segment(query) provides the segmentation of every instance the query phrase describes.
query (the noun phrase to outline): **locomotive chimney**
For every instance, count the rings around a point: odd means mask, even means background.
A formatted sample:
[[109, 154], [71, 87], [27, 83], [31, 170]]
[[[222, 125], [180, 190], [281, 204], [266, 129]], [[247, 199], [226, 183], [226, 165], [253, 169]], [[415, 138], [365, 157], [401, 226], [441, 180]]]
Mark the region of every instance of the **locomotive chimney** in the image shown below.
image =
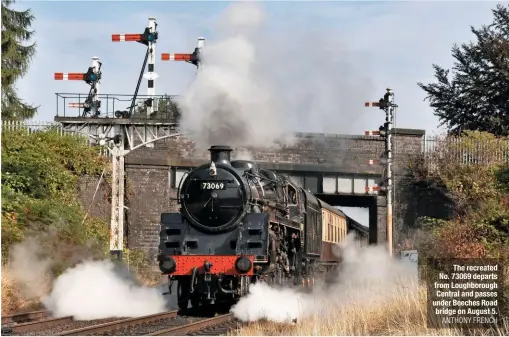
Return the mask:
[[209, 149], [210, 153], [210, 157], [211, 161], [217, 164], [218, 163], [227, 165], [231, 165], [230, 159], [230, 155], [233, 150], [230, 146], [218, 145], [214, 145]]

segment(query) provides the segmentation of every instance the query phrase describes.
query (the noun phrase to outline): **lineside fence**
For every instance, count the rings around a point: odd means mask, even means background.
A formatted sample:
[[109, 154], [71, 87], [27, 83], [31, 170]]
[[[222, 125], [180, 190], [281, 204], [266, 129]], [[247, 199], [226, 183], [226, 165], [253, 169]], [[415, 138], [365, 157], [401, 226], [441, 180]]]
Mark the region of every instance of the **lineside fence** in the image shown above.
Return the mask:
[[429, 164], [438, 159], [468, 165], [477, 164], [486, 165], [504, 162], [509, 162], [509, 140], [506, 138], [501, 138], [478, 136], [472, 137], [437, 137], [427, 138], [424, 142], [424, 149], [425, 161]]
[[[423, 142], [423, 148], [426, 161], [431, 162], [433, 159], [438, 157], [442, 159], [446, 158], [449, 160], [463, 164], [487, 164], [504, 161], [509, 162], [509, 139], [488, 138], [484, 137], [475, 138], [439, 137], [427, 137]], [[25, 131], [27, 135], [39, 132], [43, 132], [51, 130], [55, 131], [62, 135], [74, 135], [82, 137], [87, 144], [91, 145], [90, 139], [84, 135], [65, 130], [60, 123], [56, 122], [26, 121], [1, 121], [2, 131], [19, 130]], [[104, 148], [98, 146], [98, 150], [101, 155], [110, 156], [109, 152]]]

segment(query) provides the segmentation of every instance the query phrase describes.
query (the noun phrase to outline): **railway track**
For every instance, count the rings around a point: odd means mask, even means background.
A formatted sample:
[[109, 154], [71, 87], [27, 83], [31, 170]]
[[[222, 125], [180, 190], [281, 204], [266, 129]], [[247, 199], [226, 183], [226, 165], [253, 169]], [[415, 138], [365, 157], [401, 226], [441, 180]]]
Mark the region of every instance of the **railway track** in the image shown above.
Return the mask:
[[31, 322], [41, 320], [46, 318], [51, 317], [51, 312], [46, 310], [35, 311], [15, 314], [2, 316], [1, 319], [2, 325], [7, 324], [17, 324]]
[[21, 336], [44, 336], [55, 335], [65, 331], [73, 330], [84, 327], [119, 320], [119, 318], [111, 318], [94, 320], [80, 321], [76, 320], [71, 316], [65, 316], [67, 317], [52, 318], [19, 324], [15, 325], [5, 326], [2, 327], [2, 335]]
[[164, 313], [141, 317], [121, 320], [64, 332], [57, 335], [62, 336], [107, 335], [127, 335], [134, 336], [138, 335], [153, 336], [166, 336], [183, 335], [200, 332], [208, 332], [205, 334], [210, 334], [219, 335], [226, 332], [233, 327], [233, 314], [228, 314], [210, 318], [180, 315], [177, 310]]
[[[233, 318], [233, 314], [226, 314], [210, 318], [206, 318], [197, 316], [186, 316], [181, 314], [177, 311], [169, 311], [162, 313], [141, 317], [131, 318], [111, 318], [98, 320], [82, 321], [75, 321], [72, 316], [44, 319], [36, 321], [18, 324], [2, 328], [2, 335], [21, 336], [33, 336], [50, 335], [63, 336], [126, 335], [134, 336], [139, 335], [157, 336], [192, 335], [196, 334], [203, 335], [221, 335], [238, 326], [238, 322]], [[39, 317], [43, 317], [41, 313]]]
[[233, 314], [229, 313], [224, 315], [202, 320], [185, 325], [161, 330], [149, 334], [149, 336], [176, 336], [195, 335], [206, 336], [204, 335], [215, 336], [226, 334], [230, 330], [238, 327], [240, 323], [234, 319]]

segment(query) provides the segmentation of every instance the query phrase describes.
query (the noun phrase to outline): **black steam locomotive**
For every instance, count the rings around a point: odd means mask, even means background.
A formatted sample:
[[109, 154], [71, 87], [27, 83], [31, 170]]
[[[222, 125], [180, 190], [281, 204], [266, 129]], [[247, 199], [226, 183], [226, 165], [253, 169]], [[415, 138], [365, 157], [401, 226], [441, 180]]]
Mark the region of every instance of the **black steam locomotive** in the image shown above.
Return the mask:
[[288, 176], [258, 167], [255, 162], [242, 160], [230, 161], [231, 146], [213, 146], [209, 149], [212, 162], [196, 168], [180, 181], [178, 195], [181, 207], [179, 213], [162, 213], [161, 218], [160, 244], [158, 257], [160, 270], [168, 275], [170, 292], [173, 282], [177, 281], [177, 296], [180, 309], [186, 309], [190, 301], [192, 306], [216, 302], [228, 302], [233, 303], [248, 292], [251, 283], [262, 281], [282, 285], [289, 283], [309, 285], [315, 272], [333, 270], [341, 258], [335, 250], [336, 245], [345, 240], [348, 230], [356, 230], [359, 244], [368, 244], [368, 230], [349, 219], [342, 212], [318, 199], [314, 195], [295, 184]]

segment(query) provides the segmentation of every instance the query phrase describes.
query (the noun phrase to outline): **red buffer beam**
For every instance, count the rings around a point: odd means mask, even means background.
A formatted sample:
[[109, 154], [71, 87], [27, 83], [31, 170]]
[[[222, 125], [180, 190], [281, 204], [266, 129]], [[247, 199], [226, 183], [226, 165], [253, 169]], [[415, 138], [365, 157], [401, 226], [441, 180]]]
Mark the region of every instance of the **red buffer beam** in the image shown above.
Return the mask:
[[85, 74], [83, 73], [55, 73], [54, 75], [54, 79], [57, 80], [84, 80]]
[[142, 34], [112, 34], [112, 42], [140, 42], [142, 39]]
[[161, 56], [161, 60], [164, 61], [190, 61], [191, 59], [192, 54], [172, 53], [162, 53]]

